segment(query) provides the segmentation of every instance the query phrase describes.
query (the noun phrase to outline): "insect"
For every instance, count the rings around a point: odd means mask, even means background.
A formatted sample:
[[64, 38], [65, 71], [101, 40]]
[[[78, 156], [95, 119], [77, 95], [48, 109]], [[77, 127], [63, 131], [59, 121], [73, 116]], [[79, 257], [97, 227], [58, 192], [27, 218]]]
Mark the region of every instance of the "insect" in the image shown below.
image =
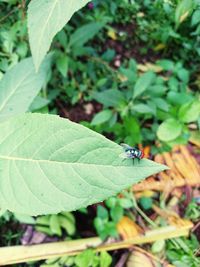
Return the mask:
[[141, 160], [144, 156], [144, 155], [143, 151], [139, 150], [138, 148], [132, 147], [126, 144], [122, 143], [121, 145], [124, 149], [124, 152], [126, 152], [120, 155], [121, 156], [124, 158], [131, 158], [133, 159], [138, 158], [136, 159]]

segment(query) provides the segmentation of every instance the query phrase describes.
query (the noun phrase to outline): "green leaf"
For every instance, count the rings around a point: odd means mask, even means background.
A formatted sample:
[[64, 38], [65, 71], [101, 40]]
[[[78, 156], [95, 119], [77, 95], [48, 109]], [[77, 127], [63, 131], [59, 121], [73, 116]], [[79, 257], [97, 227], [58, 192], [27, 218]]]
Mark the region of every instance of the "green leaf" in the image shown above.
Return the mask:
[[181, 106], [178, 113], [179, 119], [183, 122], [188, 123], [192, 122], [197, 121], [200, 115], [200, 101], [192, 101], [194, 102], [187, 103]]
[[100, 205], [98, 205], [97, 208], [97, 217], [101, 218], [103, 220], [108, 220], [109, 217], [107, 209]]
[[29, 108], [29, 111], [35, 111], [45, 107], [46, 106], [50, 103], [50, 100], [42, 97], [38, 95], [37, 97], [36, 95], [36, 97], [31, 104]]
[[118, 107], [121, 103], [125, 102], [125, 99], [122, 92], [116, 89], [111, 89], [101, 92], [94, 92], [94, 94], [92, 95], [94, 99], [103, 104], [104, 106], [109, 107]]
[[200, 10], [198, 9], [197, 11], [196, 9], [192, 16], [192, 18], [191, 25], [194, 26], [200, 23]]
[[106, 251], [101, 251], [100, 256], [100, 267], [108, 267], [110, 266], [112, 262], [112, 258], [108, 252]]
[[141, 76], [139, 78], [136, 82], [134, 89], [133, 96], [133, 98], [135, 98], [142, 94], [145, 90], [147, 90], [149, 86], [150, 86], [154, 79], [156, 77], [154, 72], [150, 71], [148, 72], [147, 72]]
[[107, 109], [104, 110], [96, 114], [93, 119], [91, 123], [93, 125], [98, 125], [103, 123], [107, 121], [112, 117], [113, 113], [111, 110]]
[[52, 214], [54, 215], [51, 215], [49, 223], [50, 229], [53, 234], [60, 236], [62, 235], [62, 232], [60, 224], [58, 215]]
[[158, 65], [162, 67], [164, 69], [162, 70], [173, 71], [174, 69], [174, 62], [170, 60], [166, 59], [161, 59], [163, 60], [159, 60], [157, 61]]
[[68, 59], [66, 55], [65, 54], [61, 54], [56, 60], [56, 65], [58, 69], [58, 71], [63, 75], [61, 76], [65, 77], [67, 76], [68, 66]]
[[125, 160], [119, 156], [123, 151], [122, 147], [109, 140], [97, 133], [85, 127], [54, 115], [40, 114], [35, 113], [33, 114], [24, 114], [10, 119], [5, 122], [1, 123], [0, 140], [0, 199], [1, 207], [16, 212], [31, 215], [48, 214], [57, 213], [61, 211], [71, 211], [102, 201], [111, 196], [151, 175], [167, 168], [167, 167], [143, 158], [140, 162], [134, 162], [130, 159]]
[[174, 119], [175, 118], [169, 118], [159, 125], [157, 133], [158, 138], [163, 141], [169, 141], [173, 140], [178, 137], [181, 133], [182, 129], [182, 125], [179, 121]]
[[87, 267], [92, 266], [91, 264], [93, 263], [94, 255], [94, 251], [92, 249], [88, 249], [84, 251], [83, 252], [76, 256], [75, 262], [77, 267]]
[[159, 253], [163, 251], [165, 247], [165, 240], [159, 240], [155, 241], [152, 245], [152, 248], [151, 249], [154, 254]]
[[116, 207], [112, 208], [110, 212], [112, 220], [117, 223], [122, 217], [124, 212], [123, 213], [123, 208], [120, 206], [114, 206]]
[[169, 104], [164, 99], [160, 98], [154, 98], [153, 100], [158, 108], [159, 108], [164, 111], [168, 112], [169, 110]]
[[152, 198], [148, 197], [141, 197], [139, 200], [140, 205], [141, 205], [144, 210], [148, 210], [152, 208], [153, 202]]
[[82, 46], [88, 41], [94, 37], [104, 25], [103, 23], [97, 22], [93, 22], [89, 23], [80, 27], [71, 35], [69, 43], [70, 46], [75, 46], [77, 47]]
[[174, 105], [182, 105], [187, 102], [191, 102], [191, 101], [193, 98], [193, 96], [187, 93], [181, 92], [183, 93], [181, 93], [170, 91], [167, 96], [167, 101], [170, 103]]
[[26, 112], [36, 96], [39, 92], [46, 79], [46, 76], [50, 61], [50, 57], [48, 56], [37, 73], [36, 73], [33, 65], [32, 58], [28, 58], [23, 60], [6, 73], [0, 83], [0, 121], [7, 119], [11, 116]]
[[145, 104], [144, 104], [140, 103], [142, 104], [137, 104], [132, 107], [132, 110], [137, 112], [140, 113], [153, 113], [154, 115], [154, 111], [149, 105]]
[[48, 0], [44, 1], [38, 0], [32, 0], [28, 7], [28, 23], [29, 39], [31, 50], [33, 56], [34, 64], [37, 71], [45, 55], [49, 49], [53, 38], [64, 26], [70, 19], [74, 13], [85, 5], [90, 0]]
[[195, 5], [193, 0], [187, 1], [189, 0], [180, 0], [176, 8], [175, 15], [175, 20], [176, 26], [180, 26], [178, 25], [181, 24], [192, 12]]

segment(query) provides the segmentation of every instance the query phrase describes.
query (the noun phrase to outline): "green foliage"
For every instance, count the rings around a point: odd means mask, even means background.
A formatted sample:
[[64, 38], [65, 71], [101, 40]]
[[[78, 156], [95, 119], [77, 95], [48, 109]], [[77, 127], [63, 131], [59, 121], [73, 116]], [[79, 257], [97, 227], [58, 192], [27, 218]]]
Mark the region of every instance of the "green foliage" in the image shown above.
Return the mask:
[[47, 267], [54, 266], [54, 267], [58, 266], [81, 267], [107, 267], [111, 266], [112, 260], [112, 258], [108, 252], [104, 251], [97, 253], [91, 249], [87, 249], [76, 256], [64, 256], [58, 259], [51, 259], [46, 261], [45, 264], [40, 265], [40, 267]]
[[195, 199], [191, 201], [187, 207], [185, 214], [186, 219], [187, 218], [195, 221], [199, 219], [200, 215], [200, 207], [196, 200]]
[[182, 125], [176, 120], [172, 118], [166, 120], [159, 126], [157, 134], [160, 140], [166, 141], [170, 141], [176, 139], [181, 133], [182, 129]]
[[111, 197], [105, 201], [106, 207], [99, 205], [97, 207], [97, 215], [95, 219], [94, 220], [94, 225], [96, 230], [98, 234], [101, 238], [103, 240], [110, 236], [113, 237], [118, 237], [117, 226], [117, 224], [123, 216], [125, 212], [126, 209], [130, 209], [134, 206], [132, 200], [129, 198], [124, 198], [126, 197], [121, 198], [115, 197]]
[[[200, 109], [198, 91], [200, 87], [198, 71], [200, 50], [199, 45], [200, 23], [200, 4], [198, 0], [162, 1], [94, 0], [90, 6], [85, 6], [89, 1], [70, 0], [24, 1], [15, 0], [9, 1], [0, 1], [0, 108], [0, 117], [6, 121], [1, 124], [0, 141], [0, 165], [1, 170], [0, 189], [0, 201], [2, 210], [1, 227], [10, 221], [35, 224], [37, 229], [51, 236], [61, 236], [65, 233], [73, 237], [76, 229], [73, 216], [69, 213], [49, 214], [66, 210], [73, 210], [103, 200], [151, 174], [164, 168], [146, 160], [133, 164], [132, 160], [121, 161], [119, 154], [123, 151], [118, 145], [87, 129], [63, 119], [48, 115], [31, 114], [7, 120], [11, 116], [27, 112], [61, 114], [65, 116], [78, 115], [77, 121], [86, 120], [81, 123], [91, 129], [104, 134], [118, 143], [125, 142], [131, 145], [150, 144], [154, 153], [168, 149], [178, 143], [187, 143], [190, 136], [189, 127], [195, 128], [198, 132]], [[140, 210], [132, 199], [111, 197], [105, 203], [97, 206], [97, 213], [94, 222], [97, 233], [103, 240], [110, 236], [118, 237], [116, 226], [123, 215], [133, 216], [135, 210]], [[157, 242], [151, 247], [154, 253], [164, 253], [167, 248], [167, 258], [176, 266], [199, 266], [199, 259], [192, 253], [198, 243], [193, 238], [187, 241], [180, 239], [174, 242]], [[112, 259], [107, 252], [96, 253], [90, 249], [75, 257], [64, 257], [46, 262], [44, 266], [110, 266]], [[199, 209], [196, 202], [191, 202], [187, 208], [185, 217], [196, 221], [199, 217]], [[140, 207], [145, 211], [151, 209], [154, 198], [141, 197], [139, 201]], [[16, 239], [19, 243], [19, 235], [10, 230], [6, 235], [6, 242], [2, 244], [7, 244]], [[27, 215], [48, 214], [35, 219]], [[52, 56], [44, 58], [51, 45]], [[34, 65], [38, 71], [36, 74], [30, 55], [32, 51]], [[15, 211], [13, 216], [4, 209]], [[28, 13], [22, 3], [28, 4]], [[32, 50], [29, 50], [28, 39]], [[84, 9], [76, 13], [84, 5]], [[154, 145], [159, 143], [159, 149]], [[87, 109], [88, 103], [91, 108]]]
[[50, 236], [56, 235], [58, 236], [62, 236], [63, 230], [70, 236], [73, 236], [75, 233], [76, 229], [75, 222], [75, 218], [72, 213], [66, 212], [62, 212], [58, 214], [56, 214], [37, 217], [36, 222], [36, 230], [44, 233]]
[[185, 266], [192, 267], [198, 267], [200, 264], [200, 259], [195, 254], [196, 249], [199, 247], [199, 243], [197, 239], [193, 234], [190, 239], [182, 238], [178, 238], [167, 242], [167, 257], [172, 263], [174, 265], [177, 267], [187, 267]]
[[136, 81], [134, 89], [133, 98], [133, 99], [137, 97], [147, 90], [148, 88], [151, 84], [155, 77], [155, 74], [152, 72], [147, 72], [144, 74]]

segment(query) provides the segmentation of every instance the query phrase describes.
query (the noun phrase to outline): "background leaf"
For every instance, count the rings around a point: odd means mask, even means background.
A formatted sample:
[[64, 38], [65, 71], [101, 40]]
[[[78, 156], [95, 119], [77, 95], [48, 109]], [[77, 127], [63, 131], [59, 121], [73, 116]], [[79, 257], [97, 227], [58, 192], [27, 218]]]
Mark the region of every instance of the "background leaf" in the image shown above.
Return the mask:
[[33, 63], [32, 58], [28, 58], [23, 60], [6, 73], [3, 78], [0, 82], [0, 122], [14, 115], [26, 112], [33, 101], [35, 97], [36, 97], [45, 81], [47, 75], [47, 71], [50, 64], [50, 57], [48, 56], [37, 73], [35, 71]]
[[191, 13], [195, 5], [194, 1], [193, 0], [187, 1], [189, 0], [180, 0], [176, 8], [175, 16], [175, 20], [176, 26], [177, 26], [183, 22]]
[[93, 98], [104, 105], [106, 107], [115, 107], [120, 105], [121, 104], [125, 103], [125, 99], [122, 92], [116, 89], [109, 89], [102, 92], [94, 92], [93, 94]]
[[182, 129], [182, 125], [179, 121], [172, 118], [166, 120], [162, 123], [161, 123], [158, 129], [157, 134], [158, 138], [163, 141], [169, 141], [173, 140], [178, 137], [181, 133]]
[[37, 71], [45, 55], [49, 49], [53, 38], [64, 26], [70, 19], [73, 14], [78, 10], [84, 6], [90, 0], [50, 0], [44, 1], [36, 0], [32, 0], [29, 5], [28, 10], [28, 18], [29, 40], [32, 54], [36, 69]]
[[133, 98], [135, 98], [142, 94], [150, 85], [154, 79], [155, 77], [155, 73], [151, 72], [153, 71], [148, 71], [150, 72], [147, 72], [141, 76], [139, 78], [136, 82], [134, 89]]
[[70, 46], [75, 46], [77, 47], [82, 46], [88, 41], [94, 37], [104, 25], [103, 23], [97, 22], [93, 22], [82, 26], [82, 27], [79, 28], [71, 35], [69, 43]]
[[188, 123], [196, 121], [199, 118], [200, 114], [200, 101], [198, 100], [194, 100], [196, 101], [190, 102], [185, 104], [180, 107], [178, 115], [180, 120], [183, 122]]
[[113, 113], [111, 110], [107, 109], [104, 110], [96, 114], [93, 119], [91, 123], [93, 125], [98, 125], [103, 123], [107, 121], [112, 117]]
[[134, 163], [131, 159], [124, 160], [119, 156], [122, 152], [122, 148], [118, 145], [97, 133], [90, 130], [80, 125], [53, 115], [31, 114], [25, 114], [12, 119], [1, 124], [0, 140], [0, 167], [1, 171], [0, 188], [0, 199], [1, 207], [16, 212], [31, 215], [57, 213], [64, 210], [69, 211], [77, 209], [103, 200], [154, 173], [164, 170], [167, 167], [145, 159]]

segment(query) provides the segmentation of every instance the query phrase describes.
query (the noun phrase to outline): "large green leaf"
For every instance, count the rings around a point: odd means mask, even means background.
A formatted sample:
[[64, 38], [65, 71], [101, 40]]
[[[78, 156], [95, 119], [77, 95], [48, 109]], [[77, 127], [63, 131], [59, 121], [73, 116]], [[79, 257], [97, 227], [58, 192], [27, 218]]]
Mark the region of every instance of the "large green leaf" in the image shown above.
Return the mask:
[[135, 163], [130, 159], [125, 160], [119, 156], [122, 152], [122, 148], [118, 145], [97, 133], [92, 131], [85, 127], [53, 115], [31, 114], [23, 114], [0, 124], [1, 129], [0, 134], [0, 202], [1, 208], [5, 208], [15, 212], [32, 215], [55, 213], [65, 210], [70, 211], [101, 201], [154, 173], [164, 170], [167, 167], [145, 159]]
[[29, 38], [31, 50], [36, 70], [38, 69], [45, 55], [49, 49], [53, 38], [64, 26], [69, 20], [74, 13], [85, 5], [90, 0], [47, 0], [43, 1], [39, 0], [32, 0], [29, 5], [28, 12], [28, 20]]
[[50, 61], [49, 55], [41, 66], [38, 72], [36, 74], [32, 59], [33, 58], [28, 58], [23, 60], [6, 73], [3, 78], [0, 82], [0, 122], [14, 115], [26, 112], [36, 96], [40, 90], [45, 81]]

